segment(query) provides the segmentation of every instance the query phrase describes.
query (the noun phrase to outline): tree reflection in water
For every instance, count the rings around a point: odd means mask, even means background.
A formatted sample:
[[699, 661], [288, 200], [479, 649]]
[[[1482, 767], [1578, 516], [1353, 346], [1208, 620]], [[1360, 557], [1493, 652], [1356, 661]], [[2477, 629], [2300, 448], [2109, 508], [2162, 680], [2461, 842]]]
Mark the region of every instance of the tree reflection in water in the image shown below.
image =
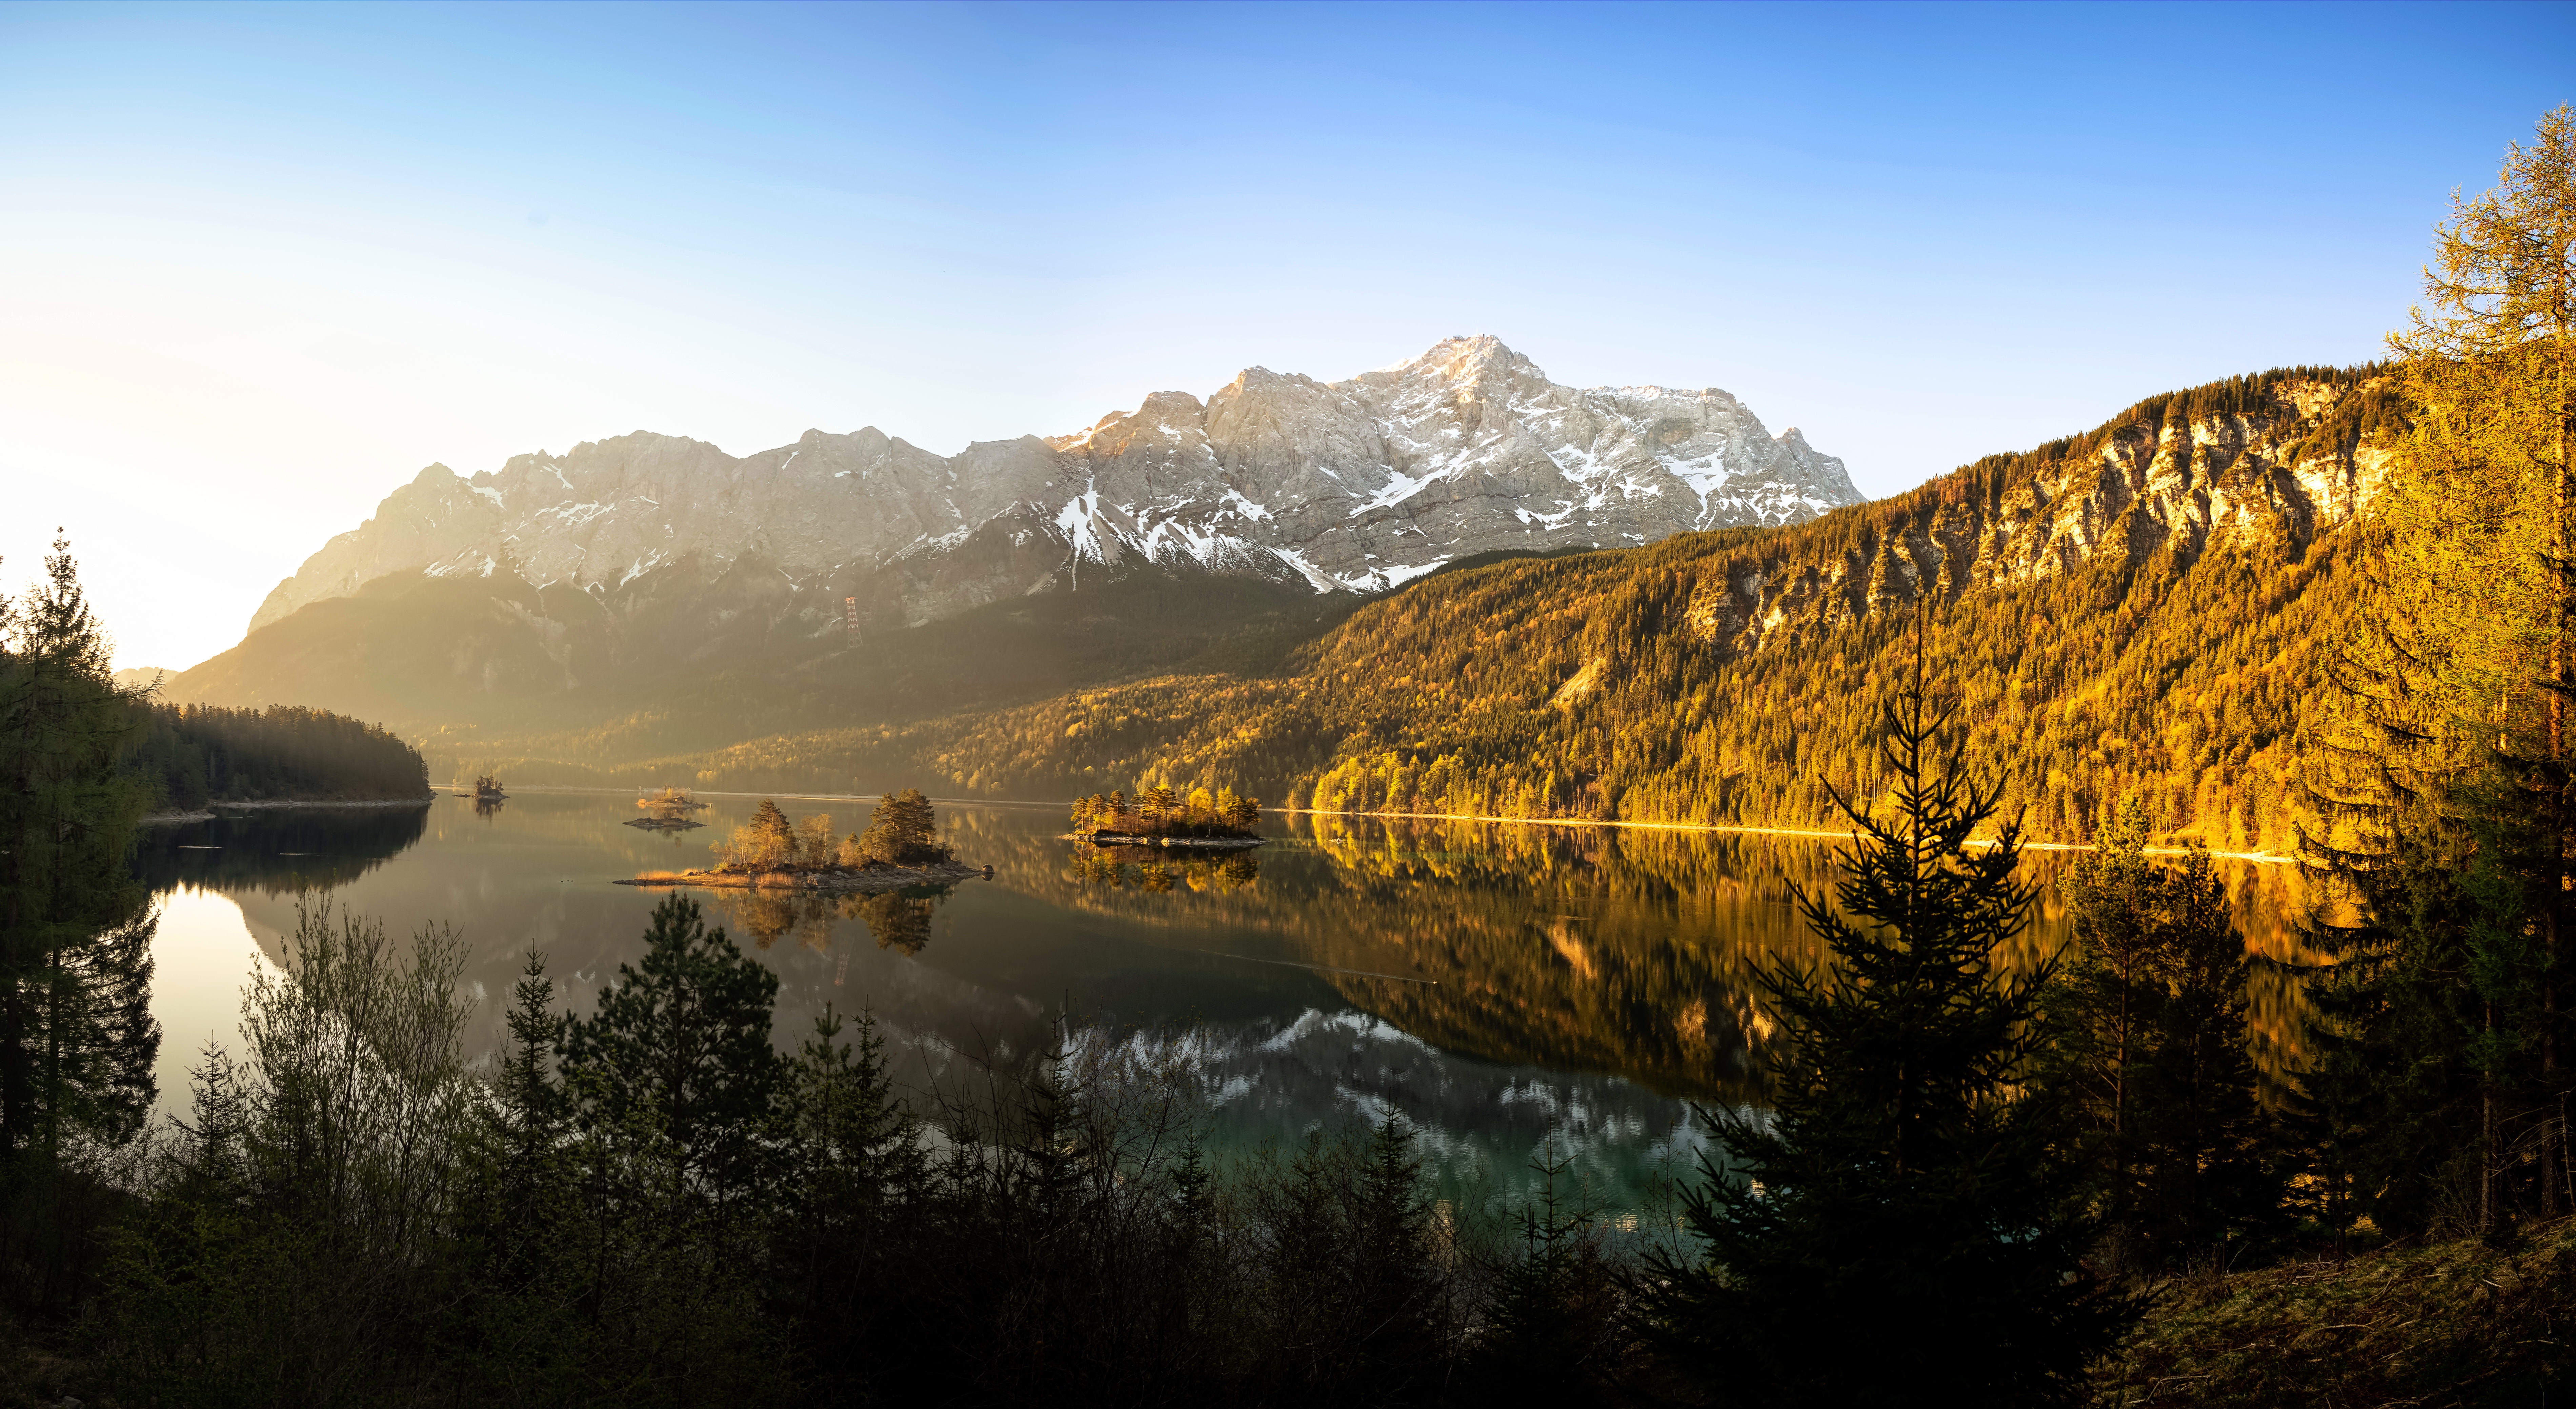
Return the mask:
[[331, 809], [282, 809], [226, 813], [212, 821], [141, 829], [137, 834], [133, 863], [135, 875], [158, 893], [183, 885], [235, 893], [289, 896], [307, 890], [328, 891], [360, 879], [421, 840], [431, 814], [429, 806]]
[[908, 956], [917, 955], [929, 941], [933, 912], [950, 891], [950, 886], [915, 886], [878, 894], [840, 894], [779, 888], [707, 890], [710, 904], [725, 916], [727, 928], [750, 935], [758, 949], [768, 950], [785, 936], [818, 953], [829, 951], [834, 921], [856, 921], [864, 925], [879, 947]]
[[1259, 862], [1248, 852], [1235, 852], [1221, 856], [1178, 855], [1148, 847], [1114, 847], [1077, 850], [1064, 878], [1083, 885], [1115, 889], [1131, 888], [1158, 895], [1181, 889], [1194, 893], [1229, 893], [1248, 887], [1260, 876]]

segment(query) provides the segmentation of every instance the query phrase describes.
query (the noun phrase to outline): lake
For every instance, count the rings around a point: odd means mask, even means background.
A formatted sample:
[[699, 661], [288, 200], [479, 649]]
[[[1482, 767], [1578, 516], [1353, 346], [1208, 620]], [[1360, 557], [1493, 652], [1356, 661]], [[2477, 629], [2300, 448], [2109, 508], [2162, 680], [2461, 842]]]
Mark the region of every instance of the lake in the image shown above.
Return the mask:
[[[1189, 1063], [1207, 1100], [1210, 1147], [1239, 1154], [1396, 1109], [1417, 1126], [1445, 1181], [1525, 1188], [1542, 1141], [1553, 1138], [1596, 1203], [1638, 1206], [1702, 1144], [1705, 1127], [1691, 1106], [1749, 1101], [1759, 1047], [1774, 1029], [1753, 979], [1761, 964], [1821, 954], [1795, 911], [1794, 892], [1830, 886], [1837, 842], [1795, 836], [1270, 814], [1263, 848], [1229, 859], [1104, 852], [1064, 840], [1061, 808], [944, 802], [940, 826], [961, 861], [993, 867], [993, 879], [872, 898], [690, 890], [709, 916], [780, 975], [776, 1039], [792, 1048], [824, 1008], [872, 1008], [895, 1047], [898, 1079], [926, 1093], [989, 1065], [1015, 1066], [1051, 1049], [1060, 1014], [1075, 1037]], [[445, 796], [423, 809], [283, 809], [148, 830], [137, 862], [163, 900], [153, 1007], [165, 1033], [158, 1071], [164, 1111], [186, 1110], [189, 1069], [206, 1041], [233, 1039], [241, 992], [255, 964], [273, 967], [308, 895], [383, 921], [398, 937], [434, 921], [452, 926], [472, 945], [473, 1051], [497, 1050], [508, 993], [531, 946], [545, 953], [575, 1012], [633, 958], [660, 892], [610, 883], [648, 869], [705, 865], [710, 844], [748, 817], [758, 797], [711, 796], [703, 829], [662, 835], [623, 825], [639, 814], [625, 795], [522, 792], [493, 809]], [[2263, 953], [2290, 955], [2301, 894], [2293, 867], [2221, 862], [2248, 942]], [[2298, 1056], [2299, 1003], [2286, 977], [2258, 969], [2252, 999], [2258, 1058], [2275, 1075]], [[2033, 965], [2067, 937], [2054, 883], [2071, 854], [2030, 851], [2023, 870], [2042, 890], [2036, 921], [2007, 959]], [[781, 798], [791, 816], [827, 810], [843, 833], [864, 826], [869, 801]]]

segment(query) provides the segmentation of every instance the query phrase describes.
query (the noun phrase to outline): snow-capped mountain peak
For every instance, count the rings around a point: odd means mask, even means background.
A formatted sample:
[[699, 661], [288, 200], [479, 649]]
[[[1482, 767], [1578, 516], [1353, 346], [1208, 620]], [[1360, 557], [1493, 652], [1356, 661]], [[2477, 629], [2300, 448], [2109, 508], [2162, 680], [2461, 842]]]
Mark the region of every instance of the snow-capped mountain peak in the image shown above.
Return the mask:
[[1143, 558], [1308, 583], [1318, 590], [1384, 590], [1457, 558], [1498, 549], [1630, 545], [1693, 529], [1795, 522], [1860, 499], [1838, 459], [1815, 452], [1795, 429], [1771, 437], [1750, 410], [1720, 389], [1564, 388], [1496, 337], [1449, 337], [1413, 359], [1332, 384], [1254, 366], [1205, 398], [1164, 390], [1073, 435], [981, 443], [943, 458], [869, 427], [841, 436], [810, 429], [794, 444], [737, 458], [703, 442], [639, 431], [555, 454], [532, 453], [466, 479], [434, 465], [388, 497], [370, 521], [333, 539], [263, 603], [252, 629], [390, 572], [488, 573], [505, 564], [534, 581], [616, 585], [691, 555], [711, 569], [753, 555], [820, 589], [897, 574], [907, 619], [923, 620], [1012, 593], [1079, 588], [1083, 567]]

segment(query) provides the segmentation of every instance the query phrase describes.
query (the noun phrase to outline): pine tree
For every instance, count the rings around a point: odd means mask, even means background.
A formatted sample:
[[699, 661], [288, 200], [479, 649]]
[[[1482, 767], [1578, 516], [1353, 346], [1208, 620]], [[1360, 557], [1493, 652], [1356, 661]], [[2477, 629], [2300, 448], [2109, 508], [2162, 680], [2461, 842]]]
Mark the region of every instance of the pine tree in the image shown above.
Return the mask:
[[113, 685], [106, 636], [85, 599], [67, 544], [57, 538], [44, 582], [19, 603], [0, 599], [0, 1162], [31, 1149], [50, 1157], [70, 1138], [85, 1134], [120, 1140], [140, 1128], [154, 1097], [152, 1070], [160, 1035], [149, 1013], [150, 943], [156, 921], [149, 892], [129, 874], [128, 855], [147, 792], [118, 763], [140, 732], [130, 693]]
[[1382, 1402], [1403, 1402], [1426, 1389], [1439, 1356], [1443, 1313], [1432, 1271], [1432, 1202], [1424, 1190], [1424, 1164], [1414, 1148], [1415, 1133], [1389, 1108], [1371, 1134], [1347, 1225], [1355, 1251], [1345, 1323], [1358, 1364], [1358, 1377]]
[[723, 860], [753, 871], [766, 871], [794, 864], [798, 858], [798, 837], [795, 827], [772, 799], [763, 799], [757, 806], [751, 819], [734, 831], [729, 839], [716, 849]]
[[1802, 895], [1801, 912], [1836, 960], [1827, 972], [1775, 970], [1763, 982], [1787, 1035], [1772, 1074], [1773, 1113], [1713, 1115], [1735, 1169], [1723, 1173], [1702, 1158], [1703, 1183], [1686, 1191], [1684, 1219], [1706, 1248], [1705, 1261], [1652, 1253], [1645, 1309], [1659, 1336], [1719, 1401], [1775, 1406], [1905, 1402], [1929, 1395], [1990, 1405], [2073, 1403], [2087, 1365], [2115, 1341], [2130, 1311], [2073, 1275], [2096, 1229], [2072, 1204], [2081, 1171], [2064, 1153], [2070, 1122], [2046, 1097], [2021, 1091], [2037, 1040], [2036, 981], [2008, 982], [1996, 971], [1995, 950], [2027, 925], [2033, 892], [2015, 879], [2019, 828], [2006, 824], [1993, 844], [1971, 849], [1970, 838], [1995, 812], [1991, 794], [1963, 780], [1954, 751], [1936, 747], [1951, 711], [1928, 717], [1920, 675], [1885, 713], [1881, 763], [1894, 785], [1888, 822], [1846, 800], [1843, 811], [1862, 835], [1833, 897]]
[[2125, 1189], [2132, 1160], [2130, 1119], [2134, 1085], [2150, 1044], [2149, 1031], [2163, 986], [2156, 953], [2155, 901], [2161, 877], [2144, 857], [2145, 819], [2133, 798], [2104, 831], [2096, 845], [2069, 869], [2065, 888], [2077, 945], [2046, 998], [2056, 1029], [2048, 1057], [2055, 1086], [2090, 1119], [2106, 1181], [2116, 1189]]
[[881, 1036], [870, 1013], [848, 1022], [828, 1006], [781, 1077], [779, 1142], [782, 1164], [779, 1198], [769, 1238], [773, 1264], [784, 1275], [771, 1292], [800, 1328], [808, 1358], [827, 1383], [864, 1379], [891, 1347], [863, 1333], [866, 1327], [903, 1321], [873, 1290], [899, 1278], [928, 1191], [929, 1169], [918, 1123], [893, 1092]]
[[543, 954], [529, 950], [506, 1019], [509, 1035], [464, 1143], [467, 1174], [456, 1225], [463, 1257], [464, 1310], [480, 1345], [463, 1364], [487, 1386], [485, 1395], [543, 1399], [548, 1380], [557, 1394], [591, 1348], [589, 1329], [570, 1313], [587, 1272], [580, 1242], [580, 1169], [570, 1131], [570, 1098], [558, 1070], [567, 1019], [552, 1007], [557, 985], [547, 974]]
[[[2426, 273], [2427, 306], [2394, 338], [2416, 420], [2369, 519], [2379, 610], [2339, 671], [2347, 699], [2336, 765], [2313, 786], [2329, 823], [2303, 843], [2368, 902], [2360, 923], [2321, 934], [2340, 962], [2319, 978], [2321, 1001], [2348, 1020], [2309, 1086], [2319, 1131], [2329, 1130], [2346, 1173], [2402, 1161], [2448, 1159], [2456, 1151], [2472, 1162], [2476, 1226], [2492, 1231], [2519, 1206], [2544, 1217], [2570, 1208], [2569, 1077], [2560, 1050], [2569, 1037], [2555, 979], [2568, 912], [2576, 812], [2565, 710], [2576, 675], [2576, 275], [2576, 109], [2547, 113], [2531, 146], [2512, 145], [2495, 190], [2454, 204]], [[2374, 1111], [2373, 1080], [2401, 1080], [2420, 1089], [2440, 1071], [2442, 1136], [2416, 1118]], [[2409, 1177], [2372, 1195], [2395, 1217], [2429, 1216]], [[2443, 909], [2482, 914], [2476, 936], [2424, 922]], [[2449, 1089], [2459, 1058], [2472, 1052], [2474, 1093], [2464, 1106]], [[2473, 1035], [2448, 1030], [2455, 1010], [2471, 1015]], [[2527, 1177], [2516, 1172], [2518, 1148], [2538, 1156]]]
[[1185, 1243], [1205, 1233], [1214, 1214], [1214, 1173], [1207, 1166], [1199, 1133], [1194, 1128], [1186, 1139], [1181, 1155], [1174, 1163], [1171, 1176], [1174, 1223]]
[[655, 907], [640, 966], [620, 964], [616, 980], [600, 989], [594, 1016], [568, 1021], [562, 1054], [582, 1125], [633, 1146], [657, 1197], [670, 1205], [724, 1206], [754, 1194], [766, 1180], [766, 1135], [779, 1073], [769, 1034], [778, 980], [773, 972], [741, 953], [721, 928], [709, 932], [695, 903], [675, 894]]
[[2208, 852], [2195, 846], [2177, 871], [2147, 861], [2143, 817], [2129, 805], [2093, 852], [2072, 867], [2065, 888], [2075, 924], [2076, 946], [2043, 996], [2053, 1043], [2041, 1062], [2041, 1076], [2088, 1125], [2106, 1232], [2102, 1253], [2105, 1270], [2147, 1275], [2189, 1262], [2224, 1265], [2235, 1251], [2280, 1231], [2284, 1184], [2276, 1144], [2258, 1103], [2254, 1065], [2246, 1047], [2246, 952]]
[[507, 1017], [510, 1039], [504, 1049], [492, 1100], [481, 1108], [480, 1136], [483, 1237], [491, 1244], [506, 1280], [521, 1284], [530, 1278], [554, 1229], [553, 1200], [568, 1175], [561, 1141], [565, 1131], [567, 1095], [555, 1071], [567, 1020], [551, 1008], [555, 990], [543, 956], [531, 948], [513, 993], [514, 1005]]
[[932, 804], [918, 789], [904, 788], [882, 797], [873, 812], [870, 825], [861, 838], [861, 849], [871, 859], [899, 866], [916, 866], [947, 860], [949, 853], [936, 842], [936, 820]]
[[1523, 1399], [1572, 1406], [1602, 1401], [1622, 1329], [1611, 1273], [1591, 1233], [1598, 1212], [1568, 1199], [1559, 1186], [1571, 1167], [1571, 1156], [1558, 1153], [1556, 1132], [1551, 1128], [1531, 1166], [1541, 1177], [1539, 1197], [1517, 1213], [1519, 1253], [1500, 1268], [1471, 1351], [1465, 1379], [1473, 1394], [1502, 1400]]

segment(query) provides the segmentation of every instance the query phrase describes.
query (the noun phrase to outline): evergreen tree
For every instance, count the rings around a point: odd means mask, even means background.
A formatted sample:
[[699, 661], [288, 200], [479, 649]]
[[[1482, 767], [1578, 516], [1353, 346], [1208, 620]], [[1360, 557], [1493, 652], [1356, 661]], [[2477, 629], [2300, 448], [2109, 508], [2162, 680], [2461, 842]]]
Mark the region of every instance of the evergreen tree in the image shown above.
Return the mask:
[[2042, 1060], [2042, 1078], [2080, 1114], [2088, 1128], [2107, 1232], [2102, 1250], [2107, 1271], [2148, 1274], [2195, 1260], [2225, 1265], [2233, 1252], [2279, 1231], [2285, 1190], [2275, 1143], [2257, 1100], [2255, 1070], [2245, 1044], [2245, 947], [2232, 922], [2222, 884], [2204, 847], [2191, 849], [2179, 871], [2146, 860], [2143, 816], [2129, 805], [2094, 850], [2071, 868], [2066, 887], [2077, 944], [2044, 995], [2052, 1041]]
[[1464, 1381], [1472, 1394], [1500, 1400], [1543, 1400], [1552, 1405], [1576, 1406], [1604, 1401], [1624, 1334], [1615, 1283], [1592, 1232], [1597, 1211], [1569, 1201], [1559, 1189], [1572, 1159], [1557, 1152], [1556, 1132], [1551, 1128], [1531, 1166], [1541, 1176], [1540, 1197], [1517, 1213], [1519, 1254], [1500, 1267], [1470, 1357]]
[[1389, 1405], [1435, 1399], [1449, 1321], [1436, 1268], [1435, 1228], [1414, 1135], [1390, 1109], [1362, 1141], [1331, 1140], [1313, 1131], [1263, 1215], [1268, 1233], [1262, 1296], [1270, 1314], [1272, 1351], [1283, 1359], [1276, 1372], [1301, 1392]]
[[1384, 1398], [1401, 1401], [1426, 1387], [1440, 1355], [1443, 1309], [1437, 1302], [1439, 1286], [1432, 1272], [1432, 1201], [1426, 1190], [1424, 1164], [1414, 1147], [1415, 1133], [1389, 1108], [1371, 1134], [1349, 1223], [1356, 1250], [1350, 1313], [1355, 1317], [1353, 1345], [1365, 1367], [1361, 1374]]
[[676, 894], [655, 906], [640, 966], [620, 964], [616, 980], [601, 989], [593, 1017], [568, 1020], [562, 1054], [583, 1125], [632, 1145], [661, 1187], [652, 1193], [672, 1203], [722, 1207], [754, 1193], [763, 1183], [767, 1128], [779, 1075], [770, 1035], [777, 976], [739, 950], [720, 928], [709, 932], [695, 903]]
[[1774, 1113], [1713, 1116], [1735, 1168], [1723, 1173], [1703, 1159], [1704, 1182], [1686, 1192], [1684, 1218], [1706, 1248], [1705, 1261], [1652, 1253], [1645, 1305], [1651, 1325], [1719, 1401], [1774, 1406], [1904, 1402], [1929, 1395], [1990, 1405], [2073, 1403], [2086, 1366], [2117, 1339], [2130, 1308], [2073, 1276], [2096, 1227], [2073, 1206], [2080, 1170], [2062, 1151], [2072, 1130], [2056, 1105], [2021, 1090], [2036, 1044], [2036, 981], [2006, 982], [1993, 952], [2026, 926], [2033, 892], [2012, 878], [2021, 842], [2012, 824], [1991, 845], [1970, 849], [1970, 838], [1994, 813], [1993, 797], [1962, 778], [1954, 751], [1936, 748], [1950, 712], [1927, 718], [1920, 675], [1885, 713], [1881, 762], [1895, 783], [1890, 822], [1846, 802], [1845, 814], [1862, 835], [1833, 898], [1803, 895], [1802, 912], [1836, 962], [1825, 973], [1775, 970], [1764, 981], [1787, 1037], [1772, 1074]]
[[[2427, 305], [2393, 341], [2417, 416], [2369, 519], [2378, 608], [2339, 671], [2347, 699], [2336, 762], [2314, 786], [2330, 824], [2303, 842], [2363, 902], [2359, 923], [2319, 932], [2338, 962], [2318, 977], [2319, 1002], [2340, 1019], [2308, 1084], [2313, 1128], [2335, 1164], [2334, 1183], [2405, 1226], [2426, 1226], [2446, 1203], [2468, 1205], [2473, 1226], [2493, 1232], [2518, 1212], [2551, 1217], [2571, 1207], [2566, 1019], [2555, 978], [2571, 903], [2571, 843], [2576, 841], [2566, 709], [2576, 677], [2576, 201], [2576, 110], [2546, 114], [2531, 146], [2513, 145], [2495, 190], [2455, 204], [2426, 274]], [[2466, 1193], [2445, 1193], [2427, 1178], [2462, 1163]], [[2404, 1088], [2425, 1103], [2412, 1113], [2387, 1108], [2382, 1094]]]
[[2299, 1078], [2303, 1127], [2322, 1183], [2319, 1213], [2338, 1231], [2362, 1215], [2389, 1234], [2498, 1232], [2518, 1218], [2543, 1215], [2565, 1192], [2550, 1185], [2556, 1107], [2538, 1049], [2548, 1021], [2534, 889], [2554, 871], [2545, 831], [2493, 814], [2495, 788], [2453, 787], [2445, 791], [2471, 804], [2442, 824], [2400, 830], [2369, 866], [2353, 868], [2348, 877], [2361, 920], [2326, 933], [2337, 958], [2309, 975], [2310, 998], [2322, 1019], [2312, 1036], [2318, 1056]]
[[322, 710], [283, 705], [238, 709], [201, 705], [142, 704], [133, 705], [142, 736], [123, 764], [150, 792], [155, 810], [193, 809], [218, 799], [416, 799], [429, 793], [425, 763], [417, 750], [384, 729]]
[[1174, 1220], [1185, 1239], [1192, 1239], [1205, 1232], [1214, 1214], [1214, 1173], [1208, 1168], [1199, 1134], [1194, 1128], [1186, 1139], [1181, 1155], [1174, 1165], [1172, 1175]]
[[554, 1230], [554, 1200], [569, 1174], [563, 1149], [568, 1097], [555, 1071], [567, 1020], [551, 1008], [555, 990], [543, 956], [531, 948], [513, 993], [515, 1002], [506, 1019], [510, 1035], [489, 1100], [480, 1110], [482, 1207], [477, 1212], [506, 1281], [528, 1281]]
[[880, 1289], [897, 1283], [911, 1249], [912, 1233], [928, 1196], [929, 1168], [918, 1124], [893, 1093], [881, 1038], [870, 1013], [847, 1022], [828, 1006], [781, 1077], [779, 1143], [782, 1169], [769, 1243], [780, 1278], [771, 1295], [795, 1323], [806, 1359], [826, 1383], [865, 1382], [900, 1345], [890, 1338], [907, 1321], [903, 1299], [879, 1296]]
[[108, 642], [84, 595], [67, 544], [57, 539], [44, 582], [17, 603], [0, 597], [0, 1163], [32, 1149], [50, 1160], [66, 1140], [87, 1135], [119, 1140], [140, 1128], [154, 1097], [152, 1070], [160, 1036], [147, 1007], [155, 916], [148, 891], [131, 876], [128, 863], [135, 822], [146, 806], [146, 792], [118, 763], [140, 732], [130, 700], [111, 680]]
[[570, 1099], [558, 1071], [567, 1019], [552, 1007], [556, 988], [540, 952], [529, 950], [506, 1020], [509, 1036], [465, 1142], [467, 1185], [456, 1228], [464, 1259], [462, 1321], [476, 1351], [459, 1359], [492, 1401], [540, 1402], [569, 1393], [584, 1375], [583, 1362], [598, 1352], [592, 1329], [571, 1312], [585, 1274], [577, 1240], [579, 1173], [570, 1138]]
[[734, 831], [729, 839], [718, 847], [719, 856], [725, 861], [753, 871], [771, 870], [794, 864], [798, 858], [798, 837], [795, 827], [773, 800], [764, 798], [755, 809], [752, 818]]
[[2283, 1231], [2286, 1168], [2258, 1099], [2256, 1071], [2246, 1044], [2246, 948], [2231, 919], [2224, 887], [2205, 848], [2193, 846], [2180, 869], [2164, 876], [2156, 920], [2159, 993], [2128, 1140], [2136, 1183], [2125, 1233], [2141, 1268], [2203, 1264], [2224, 1268], [2243, 1250], [2260, 1247]]
[[861, 850], [871, 859], [899, 866], [916, 866], [947, 860], [950, 853], [936, 842], [936, 821], [932, 804], [918, 789], [904, 788], [882, 797], [873, 812], [870, 825], [861, 836]]

